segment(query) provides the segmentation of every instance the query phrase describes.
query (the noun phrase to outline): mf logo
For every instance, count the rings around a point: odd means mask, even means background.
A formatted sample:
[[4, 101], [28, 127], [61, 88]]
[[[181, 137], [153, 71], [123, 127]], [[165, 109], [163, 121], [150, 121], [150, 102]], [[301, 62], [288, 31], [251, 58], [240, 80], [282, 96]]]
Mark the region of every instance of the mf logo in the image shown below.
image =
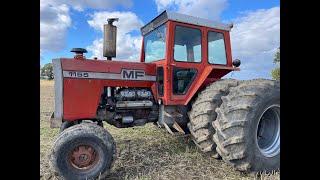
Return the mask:
[[144, 80], [145, 74], [146, 73], [142, 70], [132, 70], [122, 69], [121, 75], [122, 79], [126, 79], [139, 80]]

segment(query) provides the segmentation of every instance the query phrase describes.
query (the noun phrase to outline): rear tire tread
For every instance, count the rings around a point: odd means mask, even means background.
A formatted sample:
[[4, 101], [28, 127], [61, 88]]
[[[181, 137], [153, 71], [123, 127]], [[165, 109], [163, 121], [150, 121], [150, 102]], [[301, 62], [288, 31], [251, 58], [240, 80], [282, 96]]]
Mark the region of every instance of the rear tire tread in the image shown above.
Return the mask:
[[[279, 83], [276, 81], [260, 79], [252, 80], [245, 81], [235, 87], [231, 87], [228, 95], [221, 98], [222, 100], [222, 105], [216, 109], [217, 115], [216, 121], [212, 122], [212, 126], [215, 130], [215, 133], [212, 137], [212, 139], [216, 145], [216, 150], [223, 160], [234, 167], [240, 171], [250, 171], [253, 165], [251, 161], [247, 156], [248, 151], [249, 147], [245, 145], [246, 139], [244, 135], [247, 127], [249, 123], [248, 121], [249, 117], [248, 116], [255, 107], [258, 98], [259, 99], [265, 97], [272, 91], [280, 87]], [[238, 101], [241, 99], [243, 101]]]
[[192, 104], [192, 109], [188, 114], [190, 121], [188, 125], [192, 138], [195, 144], [199, 147], [202, 152], [210, 152], [214, 158], [220, 158], [219, 154], [216, 151], [216, 145], [211, 138], [215, 131], [211, 124], [215, 120], [217, 116], [216, 109], [221, 105], [222, 101], [221, 97], [226, 96], [229, 92], [229, 88], [239, 85], [239, 81], [232, 79], [226, 79], [224, 80], [220, 80], [213, 83], [209, 85], [203, 90], [198, 94], [198, 96]]

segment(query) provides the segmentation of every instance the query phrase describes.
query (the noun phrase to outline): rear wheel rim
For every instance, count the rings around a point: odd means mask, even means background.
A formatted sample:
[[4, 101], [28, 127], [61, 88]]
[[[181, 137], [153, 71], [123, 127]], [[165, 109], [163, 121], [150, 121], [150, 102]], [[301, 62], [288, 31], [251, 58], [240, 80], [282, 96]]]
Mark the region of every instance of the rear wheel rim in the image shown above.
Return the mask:
[[265, 109], [265, 110], [260, 117], [259, 120], [257, 127], [256, 137], [256, 141], [258, 148], [263, 155], [267, 157], [273, 157], [279, 154], [280, 152], [280, 106], [278, 105], [272, 105]]
[[99, 155], [95, 149], [92, 146], [88, 145], [78, 145], [73, 149], [69, 155], [68, 159], [70, 164], [76, 169], [81, 171], [88, 170], [92, 169], [97, 163], [99, 160]]

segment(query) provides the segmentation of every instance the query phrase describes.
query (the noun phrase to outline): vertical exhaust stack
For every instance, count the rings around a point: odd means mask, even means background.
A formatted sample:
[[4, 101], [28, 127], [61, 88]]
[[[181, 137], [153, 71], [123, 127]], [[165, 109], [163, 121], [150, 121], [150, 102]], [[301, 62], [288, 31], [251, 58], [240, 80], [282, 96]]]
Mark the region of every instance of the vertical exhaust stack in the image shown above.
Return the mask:
[[107, 19], [108, 23], [109, 24], [105, 24], [104, 27], [104, 33], [103, 50], [103, 56], [108, 58], [106, 59], [111, 61], [112, 57], [116, 57], [116, 41], [117, 31], [117, 27], [113, 25], [113, 22], [119, 20], [119, 18], [109, 18]]

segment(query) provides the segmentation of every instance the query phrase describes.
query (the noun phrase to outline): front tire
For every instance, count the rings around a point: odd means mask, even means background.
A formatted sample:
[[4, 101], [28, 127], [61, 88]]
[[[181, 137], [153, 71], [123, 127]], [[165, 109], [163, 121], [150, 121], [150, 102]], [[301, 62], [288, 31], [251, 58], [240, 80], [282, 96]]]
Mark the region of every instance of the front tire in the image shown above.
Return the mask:
[[280, 86], [279, 82], [269, 80], [259, 79], [257, 80], [253, 80], [245, 81], [236, 87], [230, 88], [230, 93], [226, 96], [221, 98], [223, 102], [220, 108], [216, 108], [217, 116], [217, 120], [212, 123], [216, 133], [213, 136], [213, 140], [217, 145], [216, 149], [224, 161], [234, 166], [237, 170], [251, 172], [259, 172], [264, 171], [269, 172], [280, 168]]
[[66, 129], [75, 125], [82, 123], [91, 123], [96, 124], [102, 127], [103, 127], [103, 125], [102, 121], [98, 121], [86, 120], [80, 120], [78, 121], [66, 121], [62, 122], [61, 127], [60, 125], [60, 130], [59, 132], [61, 133]]
[[66, 129], [76, 124], [73, 122], [68, 121], [64, 121], [64, 123], [63, 121], [60, 127], [60, 131], [59, 132], [61, 133]]
[[83, 180], [88, 179], [94, 179], [98, 177], [103, 178], [108, 174], [111, 167], [115, 159], [116, 153], [116, 148], [115, 143], [112, 137], [106, 130], [99, 126], [94, 124], [88, 123], [81, 124], [75, 125], [66, 129], [59, 135], [54, 144], [50, 157], [51, 165], [54, 171], [65, 179]]

